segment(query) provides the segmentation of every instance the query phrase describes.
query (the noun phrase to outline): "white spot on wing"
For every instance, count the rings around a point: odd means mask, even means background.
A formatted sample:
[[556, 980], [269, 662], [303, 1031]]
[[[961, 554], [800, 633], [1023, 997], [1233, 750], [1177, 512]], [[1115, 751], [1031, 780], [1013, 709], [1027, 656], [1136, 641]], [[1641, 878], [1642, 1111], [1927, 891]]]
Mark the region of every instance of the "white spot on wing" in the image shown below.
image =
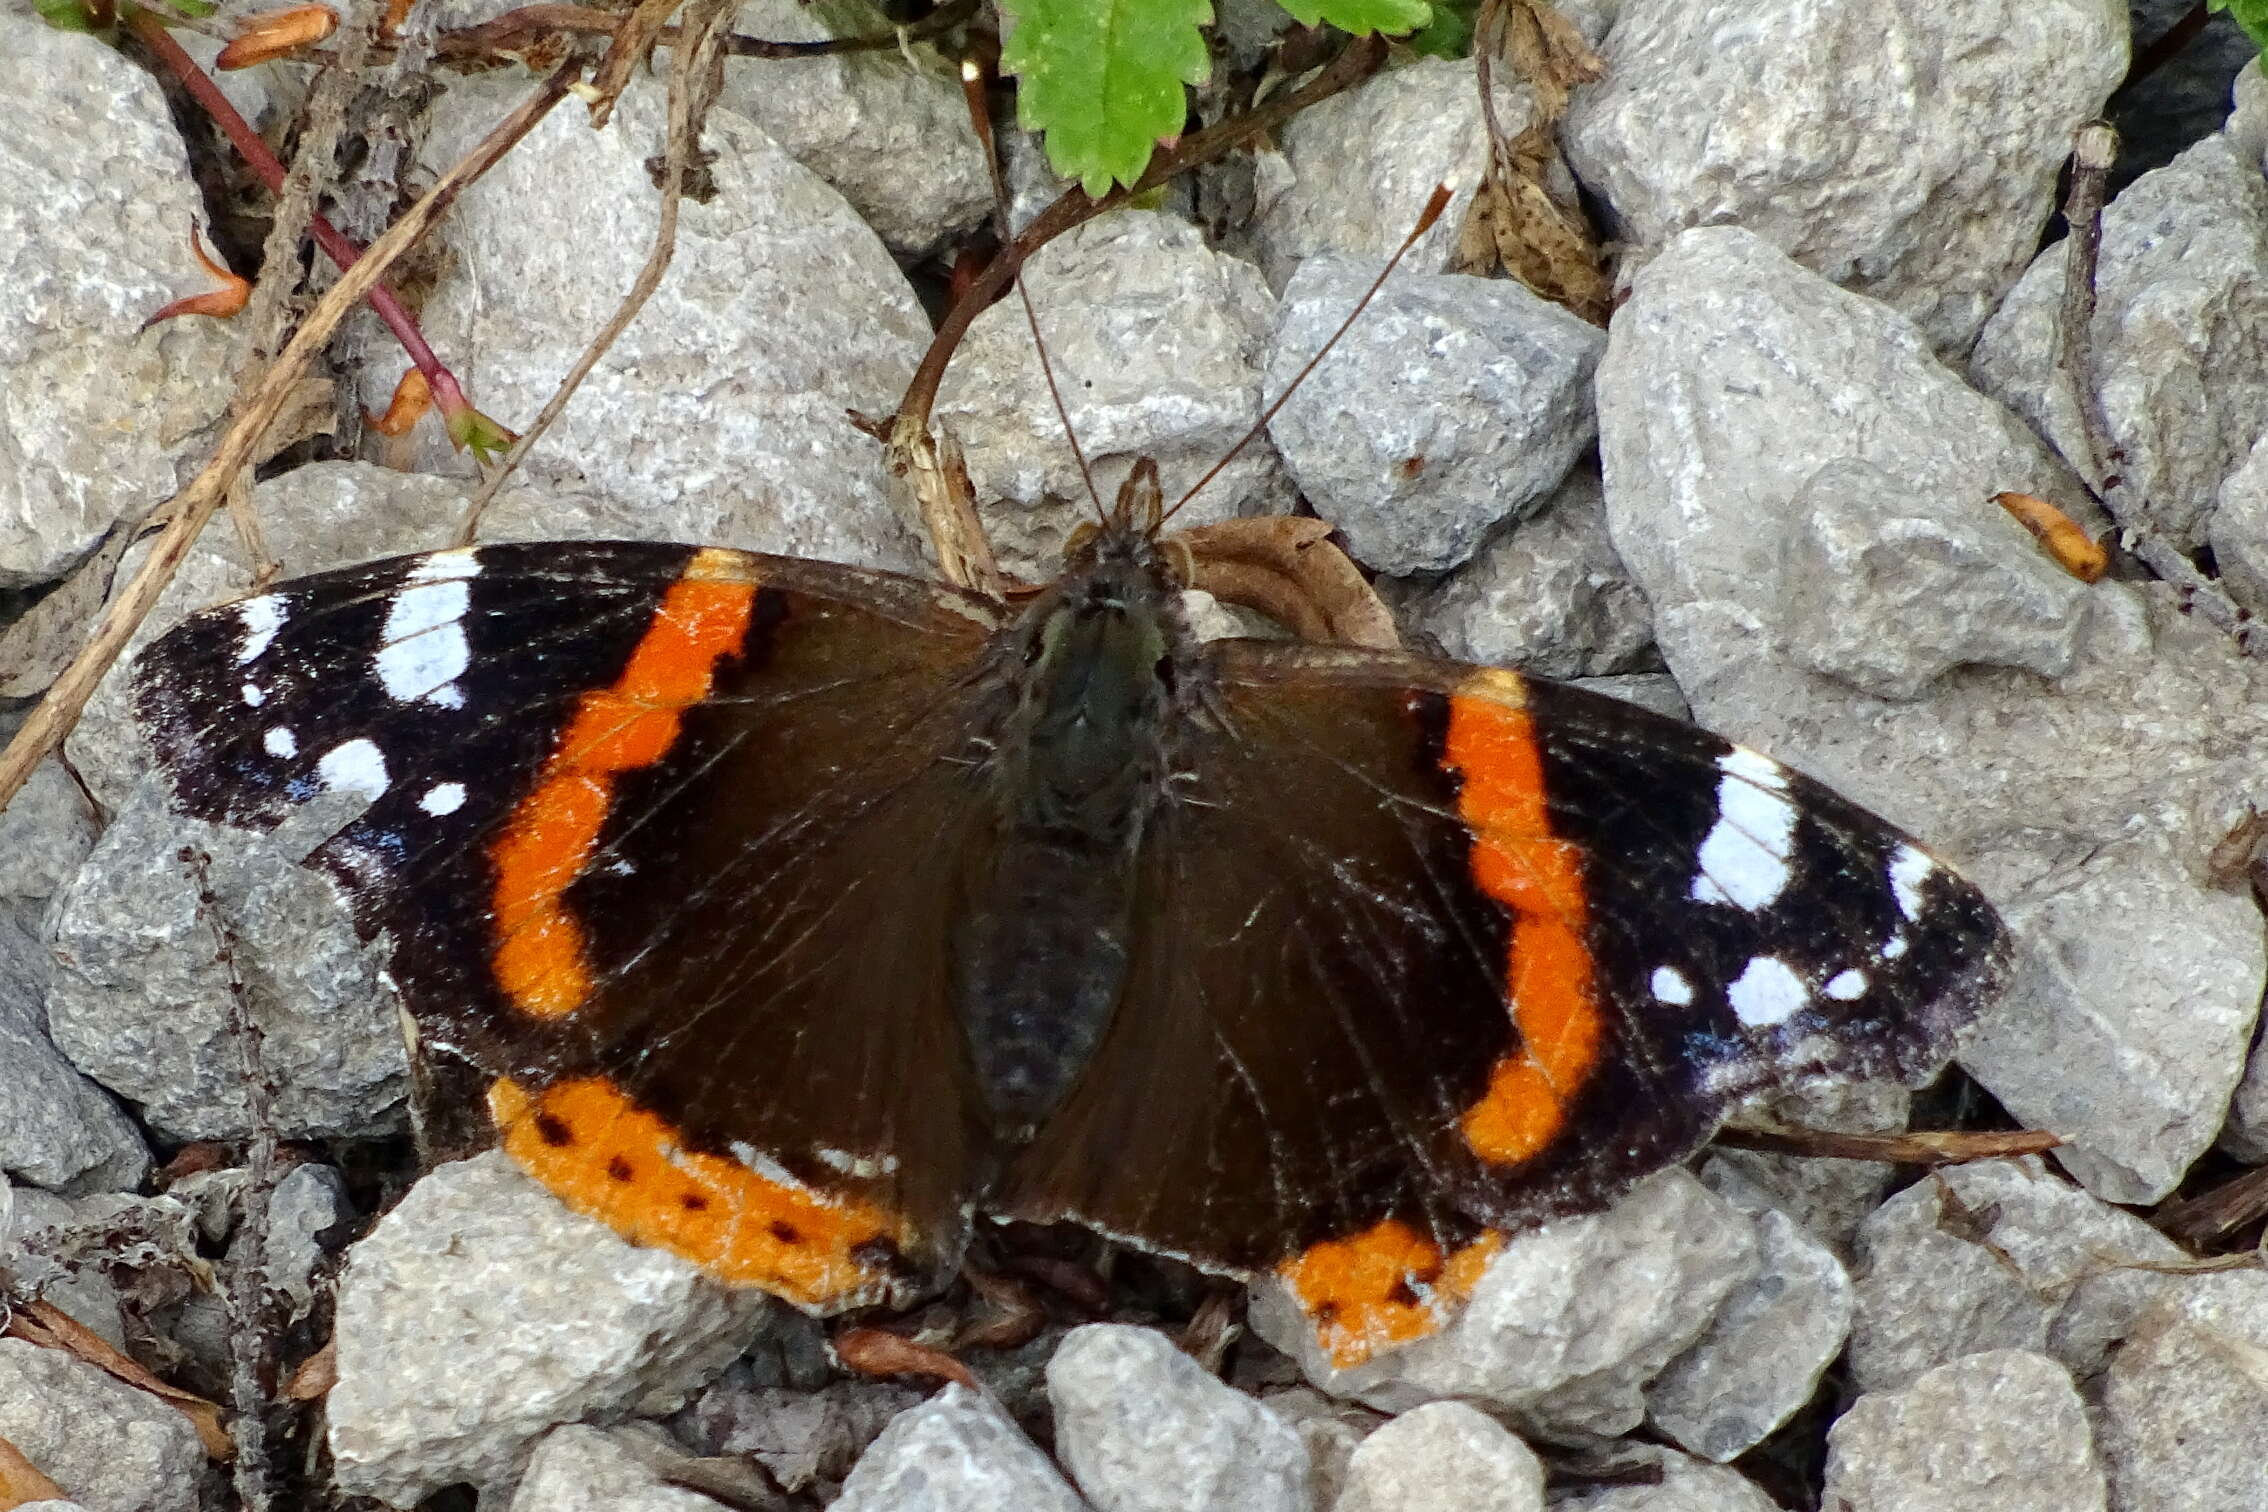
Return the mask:
[[1742, 973], [1727, 989], [1728, 999], [1742, 1025], [1753, 1028], [1771, 1027], [1782, 1023], [1806, 1005], [1810, 996], [1801, 978], [1783, 962], [1774, 957], [1760, 956], [1751, 959]]
[[365, 738], [357, 738], [336, 746], [319, 759], [316, 770], [327, 791], [357, 793], [373, 798], [381, 796], [387, 789], [391, 781], [382, 752], [373, 742]]
[[469, 578], [477, 574], [478, 562], [470, 552], [442, 553], [417, 563], [391, 602], [374, 668], [388, 694], [399, 702], [423, 700], [461, 707], [461, 696], [452, 684], [469, 666], [469, 645], [461, 623], [469, 606]]
[[242, 684], [240, 691], [242, 700], [247, 706], [257, 708], [265, 702], [266, 696], [265, 692], [258, 684], [248, 681]]
[[1678, 1005], [1689, 1005], [1694, 999], [1694, 991], [1691, 982], [1674, 968], [1665, 965], [1656, 968], [1650, 977], [1650, 991], [1657, 1000]]
[[264, 595], [242, 601], [237, 608], [243, 635], [238, 647], [236, 660], [239, 665], [247, 664], [264, 654], [286, 617], [282, 599], [275, 595]]
[[1908, 951], [1908, 942], [1904, 934], [1900, 932], [1884, 944], [1879, 953], [1884, 960], [1895, 960], [1903, 956]]
[[456, 812], [465, 803], [466, 791], [462, 784], [454, 782], [442, 782], [428, 789], [419, 799], [419, 805], [426, 813], [439, 817]]
[[298, 753], [298, 745], [294, 731], [278, 725], [267, 730], [263, 737], [263, 747], [267, 753], [280, 759], [289, 759]]
[[1837, 1001], [1848, 1002], [1862, 998], [1868, 989], [1868, 980], [1863, 972], [1854, 968], [1842, 971], [1825, 983], [1823, 989], [1824, 995]]
[[1936, 862], [1909, 844], [1901, 844], [1893, 854], [1888, 869], [1888, 878], [1900, 911], [1907, 920], [1918, 923], [1923, 905], [1921, 887], [1937, 870]]
[[1697, 854], [1698, 868], [1690, 889], [1691, 898], [1704, 902], [1728, 903], [1753, 913], [1777, 900], [1787, 884], [1798, 812], [1784, 794], [1786, 771], [1753, 752], [1737, 747], [1716, 763], [1724, 774], [1717, 787], [1718, 816]]

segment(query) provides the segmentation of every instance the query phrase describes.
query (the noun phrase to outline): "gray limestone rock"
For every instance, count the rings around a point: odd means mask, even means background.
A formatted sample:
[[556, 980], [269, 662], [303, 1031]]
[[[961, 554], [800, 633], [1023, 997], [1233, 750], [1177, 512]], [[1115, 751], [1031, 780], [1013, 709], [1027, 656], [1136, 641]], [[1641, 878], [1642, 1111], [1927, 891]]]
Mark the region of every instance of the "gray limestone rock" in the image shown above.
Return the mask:
[[866, 1452], [845, 1482], [834, 1512], [996, 1512], [1010, 1507], [1027, 1512], [1085, 1512], [1088, 1507], [1045, 1456], [991, 1400], [954, 1384], [931, 1399], [898, 1415]]
[[1466, 1306], [1437, 1334], [1400, 1347], [1352, 1369], [1335, 1369], [1281, 1284], [1267, 1279], [1254, 1288], [1250, 1322], [1256, 1333], [1293, 1357], [1320, 1388], [1394, 1412], [1443, 1398], [1462, 1398], [1502, 1411], [1535, 1436], [1581, 1442], [1634, 1429], [1644, 1416], [1643, 1386], [1702, 1335], [1728, 1295], [1756, 1275], [1757, 1245], [1753, 1223], [1682, 1170], [1669, 1170], [1642, 1183], [1605, 1213], [1559, 1221], [1513, 1237], [1489, 1264]]
[[2268, 782], [2255, 753], [2268, 737], [2268, 678], [2217, 634], [2182, 616], [2167, 591], [2108, 582], [2091, 587], [2071, 671], [2050, 683], [2031, 670], [1974, 664], [1955, 646], [1931, 650], [1956, 662], [1912, 702], [1887, 702], [1805, 668], [1780, 641], [1781, 551], [1800, 490], [1830, 457], [1864, 461], [1912, 492], [1967, 498], [1991, 512], [1990, 493], [2011, 488], [2053, 498], [2099, 529], [2069, 473], [2008, 413], [1934, 363], [1915, 329], [1875, 304], [1824, 284], [1740, 230], [1689, 231], [1641, 273], [1614, 324], [1598, 383], [1608, 519], [1619, 553], [1653, 605], [1661, 652], [1703, 722], [1820, 778], [1910, 831], [1978, 879], [2018, 930], [2019, 966], [2006, 1005], [1986, 1018], [1962, 1059], [2016, 1116], [2069, 1138], [2057, 1157], [2110, 1200], [2144, 1203], [2164, 1195], [2219, 1131], [2259, 1004], [2261, 936], [2255, 909], [2205, 884], [2204, 859]]
[[[692, 541], [902, 568], [918, 561], [912, 532], [887, 503], [878, 445], [851, 425], [844, 410], [890, 413], [930, 336], [927, 319], [887, 249], [837, 192], [736, 111], [712, 109], [703, 138], [720, 191], [706, 204], [684, 203], [669, 275], [524, 465], [520, 477], [542, 491], [598, 493]], [[661, 150], [664, 106], [658, 80], [628, 90], [607, 130], [593, 132], [580, 111], [555, 111], [459, 201], [438, 236], [452, 260], [422, 313], [422, 326], [484, 412], [516, 430], [531, 420], [630, 287], [651, 246], [659, 208], [644, 162]], [[515, 103], [525, 86], [511, 80], [453, 80], [420, 159], [433, 172], [451, 162]], [[387, 461], [462, 477], [472, 470], [431, 423], [421, 425]], [[381, 408], [398, 369], [374, 367], [364, 376], [363, 403]]]
[[[2216, 493], [2268, 428], [2268, 183], [2227, 137], [2215, 136], [2127, 187], [2105, 211], [2091, 343], [2096, 392], [2109, 444], [2121, 453], [2115, 468], [2149, 523], [2185, 551], [2205, 541]], [[2084, 471], [2085, 444], [2069, 383], [2058, 365], [2057, 317], [2064, 287], [2064, 248], [2059, 243], [2043, 251], [1986, 326], [1969, 367], [1974, 382], [2018, 412]]]
[[1952, 666], [1971, 663], [2027, 668], [2051, 679], [2070, 671], [2088, 611], [2088, 587], [2035, 549], [2023, 527], [1999, 507], [1981, 508], [1975, 495], [1912, 491], [1870, 462], [1844, 457], [1824, 464], [1796, 491], [1782, 548], [1780, 638], [1797, 664], [1885, 699], [1914, 699]]
[[0, 813], [0, 907], [17, 900], [43, 900], [53, 895], [77, 870], [98, 838], [99, 828], [88, 800], [58, 761], [51, 757], [33, 769], [26, 784]]
[[2268, 1164], [2268, 1040], [2256, 1038], [2244, 1075], [2231, 1099], [2228, 1118], [2218, 1142], [2220, 1148], [2237, 1159], [2253, 1164]]
[[0, 408], [0, 588], [29, 586], [60, 576], [122, 518], [139, 518], [192, 476], [226, 406], [240, 338], [227, 324], [191, 316], [142, 331], [145, 320], [174, 298], [212, 287], [192, 257], [188, 237], [203, 207], [163, 93], [150, 73], [96, 37], [54, 29], [24, 7], [0, 12], [0, 58], [8, 59], [9, 108], [0, 122], [0, 372], [13, 399]]
[[506, 1484], [518, 1474], [534, 1442], [555, 1425], [591, 1416], [667, 1413], [750, 1342], [770, 1301], [760, 1293], [725, 1288], [676, 1255], [629, 1245], [598, 1222], [571, 1213], [498, 1151], [430, 1172], [352, 1251], [338, 1290], [336, 1329], [338, 1382], [328, 1397], [329, 1441], [340, 1489], [406, 1505], [449, 1483]]
[[2268, 1440], [2268, 1275], [2255, 1270], [2186, 1275], [2138, 1319], [2109, 1366], [2102, 1388], [2098, 1433], [2114, 1506], [2134, 1512], [2231, 1512], [2268, 1505], [2268, 1458], [2260, 1450]]
[[1100, 1323], [1071, 1331], [1047, 1366], [1048, 1394], [1054, 1410], [1058, 1455], [1085, 1497], [1103, 1512], [1304, 1512], [1311, 1504], [1308, 1451], [1293, 1427], [1253, 1398], [1221, 1382], [1154, 1329]]
[[551, 1431], [538, 1443], [510, 1500], [508, 1512], [719, 1512], [725, 1504], [698, 1492], [666, 1482], [636, 1439], [571, 1422]]
[[1378, 585], [1406, 631], [1434, 638], [1451, 657], [1561, 678], [1603, 677], [1629, 673], [1649, 659], [1653, 636], [1650, 608], [1614, 553], [1606, 528], [1603, 492], [1596, 467], [1579, 461], [1533, 516], [1491, 536], [1471, 559], [1436, 581], [1382, 579]]
[[1762, 1441], [1810, 1400], [1821, 1376], [1842, 1351], [1852, 1312], [1852, 1282], [1834, 1253], [1778, 1210], [1735, 1200], [1756, 1224], [1757, 1272], [1727, 1297], [1702, 1337], [1665, 1367], [1646, 1392], [1648, 1421], [1683, 1448], [1716, 1462], [1730, 1461]]
[[8, 1069], [0, 1078], [0, 1170], [40, 1186], [68, 1191], [100, 1191], [136, 1187], [147, 1171], [151, 1160], [138, 1131], [108, 1096], [78, 1072], [50, 1040], [43, 1005], [53, 967], [50, 952], [39, 932], [37, 911], [27, 904], [0, 902], [0, 1064]]
[[1419, 1406], [1379, 1427], [1353, 1452], [1343, 1489], [1331, 1512], [1543, 1512], [1543, 1465], [1526, 1445], [1488, 1416], [1461, 1402], [1438, 1402]]
[[336, 1167], [309, 1162], [291, 1167], [269, 1192], [263, 1280], [280, 1295], [292, 1322], [311, 1312], [315, 1299], [314, 1272], [328, 1255], [320, 1240], [326, 1231], [354, 1213], [343, 1176]]
[[[1098, 219], [1053, 242], [1022, 273], [1072, 427], [1107, 507], [1136, 458], [1158, 461], [1169, 506], [1258, 422], [1261, 411], [1261, 367], [1275, 301], [1251, 265], [1211, 249], [1196, 226], [1160, 212], [1126, 210]], [[935, 411], [940, 426], [960, 442], [995, 550], [1010, 569], [1045, 579], [1059, 570], [1065, 537], [1095, 513], [1062, 420], [1049, 396], [1022, 301], [1009, 297], [977, 316], [946, 375]], [[1256, 439], [1175, 518], [1180, 525], [1278, 511], [1289, 502], [1289, 487], [1269, 446]]]
[[2256, 615], [2268, 615], [2268, 433], [2253, 445], [2244, 462], [2221, 483], [2210, 519], [2208, 537], [2224, 589], [2241, 605]]
[[2099, 1371], [2108, 1348], [2127, 1333], [2137, 1316], [2170, 1285], [2169, 1278], [2147, 1267], [2182, 1259], [2181, 1249], [2142, 1221], [2095, 1199], [2051, 1173], [2035, 1158], [1949, 1167], [1900, 1192], [1867, 1219], [1858, 1238], [1850, 1361], [1853, 1383], [1864, 1393], [1901, 1390], [1923, 1372], [1982, 1351], [2015, 1349], [2046, 1353], [2083, 1379]]
[[[1400, 268], [1413, 273], [1439, 273], [1448, 266], [1464, 216], [1486, 163], [1487, 146], [1473, 61], [1426, 58], [1392, 69], [1295, 117], [1277, 134], [1282, 153], [1259, 155], [1255, 251], [1272, 287], [1282, 288], [1304, 260], [1322, 252], [1371, 260], [1373, 273], [1415, 227], [1436, 185], [1452, 179], [1458, 191], [1440, 221], [1413, 246]], [[1532, 98], [1507, 69], [1496, 69], [1497, 112], [1507, 131], [1518, 131], [1531, 118]]]
[[128, 1386], [97, 1367], [67, 1354], [11, 1338], [0, 1340], [0, 1435], [89, 1512], [198, 1512], [198, 1484], [206, 1463], [203, 1449], [187, 1417], [153, 1395]]
[[[1370, 567], [1390, 573], [1439, 572], [1467, 560], [1495, 526], [1537, 509], [1596, 435], [1589, 381], [1606, 338], [1597, 328], [1512, 282], [1449, 274], [1410, 274], [1390, 279], [1328, 356], [1297, 386], [1270, 423], [1270, 434], [1309, 504], [1344, 535], [1352, 555]], [[1268, 361], [1268, 390], [1285, 390], [1357, 306], [1377, 270], [1348, 256], [1323, 256], [1306, 260], [1284, 289]]]
[[[916, 258], [980, 223], [992, 206], [989, 178], [955, 68], [927, 43], [912, 42], [895, 51], [744, 61], [728, 66], [718, 103], [747, 117], [797, 160], [836, 188], [894, 251]], [[811, 41], [839, 34], [840, 28], [793, 0], [760, 0], [741, 9], [735, 26], [743, 33], [783, 41]]]
[[1741, 225], [1832, 281], [1877, 299], [1915, 320], [1937, 351], [1959, 353], [2034, 252], [2075, 127], [2096, 114], [2127, 71], [2127, 17], [2115, 0], [2009, 1], [1885, 11], [1844, 0], [1626, 0], [1603, 46], [1606, 78], [1576, 94], [1561, 135], [1578, 178], [1609, 203], [1627, 241], [1651, 254], [1691, 226]]
[[[46, 1004], [54, 1042], [82, 1071], [141, 1105], [152, 1124], [178, 1138], [232, 1138], [248, 1131], [245, 1048], [229, 1027], [235, 991], [219, 954], [224, 929], [252, 1019], [261, 1030], [260, 1061], [275, 1092], [272, 1110], [278, 1132], [291, 1138], [374, 1133], [398, 1127], [408, 1068], [392, 997], [381, 985], [379, 949], [356, 942], [330, 881], [296, 863], [323, 835], [279, 831], [259, 840], [175, 815], [153, 778], [134, 793], [54, 912], [56, 969]], [[185, 846], [203, 853], [217, 909], [203, 907], [197, 872], [176, 853]]]
[[1853, 1512], [1965, 1512], [1988, 1506], [1999, 1512], [2101, 1512], [2106, 1504], [2103, 1471], [2096, 1458], [2085, 1409], [2064, 1367], [2037, 1353], [2010, 1349], [1972, 1354], [1927, 1372], [1903, 1389], [1862, 1395], [1830, 1430], [1823, 1504]]

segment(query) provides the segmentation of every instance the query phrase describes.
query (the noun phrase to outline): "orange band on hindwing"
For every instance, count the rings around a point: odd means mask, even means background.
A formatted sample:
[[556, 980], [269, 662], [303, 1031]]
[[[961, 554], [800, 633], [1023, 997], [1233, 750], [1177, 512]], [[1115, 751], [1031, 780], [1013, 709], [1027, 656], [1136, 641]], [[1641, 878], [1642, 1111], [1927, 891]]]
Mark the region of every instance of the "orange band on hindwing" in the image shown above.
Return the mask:
[[515, 1009], [546, 1019], [574, 1012], [588, 999], [593, 979], [583, 927], [563, 900], [566, 891], [586, 869], [610, 808], [617, 776], [661, 761], [678, 739], [684, 710], [708, 696], [718, 662], [742, 651], [758, 586], [738, 553], [702, 549], [689, 559], [613, 686], [583, 696], [533, 790], [520, 802], [489, 853], [496, 872], [492, 902], [495, 981]]
[[1569, 1107], [1600, 1059], [1603, 1030], [1597, 975], [1588, 942], [1588, 910], [1579, 851], [1554, 833], [1549, 821], [1541, 753], [1520, 680], [1513, 674], [1482, 671], [1451, 697], [1443, 763], [1461, 776], [1458, 812], [1473, 835], [1469, 862], [1473, 883], [1512, 912], [1505, 993], [1521, 1042], [1492, 1067], [1488, 1088], [1460, 1121], [1467, 1145], [1485, 1160], [1507, 1164], [1527, 1159], [1550, 1144], [1565, 1124]]
[[758, 1287], [800, 1307], [827, 1310], [882, 1298], [895, 1276], [891, 1263], [908, 1237], [903, 1226], [874, 1204], [808, 1189], [782, 1172], [768, 1176], [733, 1158], [685, 1150], [675, 1128], [633, 1103], [614, 1083], [593, 1076], [536, 1090], [502, 1078], [490, 1087], [489, 1103], [507, 1153], [570, 1208], [606, 1223], [635, 1244], [669, 1250], [730, 1284]]
[[1320, 1242], [1280, 1265], [1277, 1272], [1311, 1322], [1319, 1343], [1337, 1368], [1348, 1369], [1368, 1361], [1375, 1353], [1434, 1333], [1450, 1309], [1468, 1299], [1487, 1263], [1502, 1248], [1503, 1236], [1489, 1230], [1469, 1244], [1446, 1254], [1436, 1242], [1401, 1219], [1387, 1218], [1348, 1238]]

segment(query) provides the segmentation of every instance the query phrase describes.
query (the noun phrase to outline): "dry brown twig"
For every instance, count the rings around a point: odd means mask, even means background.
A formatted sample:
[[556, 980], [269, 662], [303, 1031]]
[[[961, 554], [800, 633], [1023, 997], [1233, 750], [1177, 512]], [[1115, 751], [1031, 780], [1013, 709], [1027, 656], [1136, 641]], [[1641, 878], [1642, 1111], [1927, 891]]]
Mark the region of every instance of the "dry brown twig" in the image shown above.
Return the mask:
[[2064, 1143], [2060, 1137], [2046, 1131], [1901, 1131], [1859, 1133], [1786, 1125], [1767, 1126], [1734, 1126], [1721, 1128], [1714, 1142], [1725, 1147], [1803, 1156], [1863, 1160], [1930, 1167], [1979, 1160], [2043, 1153]]
[[[166, 506], [169, 518], [135, 577], [105, 611], [86, 647], [51, 687], [0, 756], [0, 808], [5, 808], [39, 762], [59, 746], [101, 681], [151, 609], [226, 492], [230, 480], [253, 454], [312, 362], [346, 314], [391, 265], [419, 242], [466, 187], [492, 166], [560, 101], [580, 71], [570, 62], [545, 80], [366, 251], [315, 306], [281, 354], [249, 383], [251, 393], [203, 470]], [[288, 262], [264, 276], [289, 277]]]

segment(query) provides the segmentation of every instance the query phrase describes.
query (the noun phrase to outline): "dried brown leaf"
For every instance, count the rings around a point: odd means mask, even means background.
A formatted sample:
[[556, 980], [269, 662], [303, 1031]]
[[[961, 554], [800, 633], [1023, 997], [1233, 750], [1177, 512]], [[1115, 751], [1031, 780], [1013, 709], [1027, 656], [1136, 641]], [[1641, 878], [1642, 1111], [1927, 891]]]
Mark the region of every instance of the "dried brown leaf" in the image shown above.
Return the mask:
[[55, 1305], [43, 1301], [26, 1304], [10, 1317], [5, 1333], [42, 1347], [60, 1350], [97, 1367], [121, 1381], [159, 1398], [187, 1416], [209, 1458], [223, 1463], [234, 1457], [234, 1446], [226, 1430], [221, 1409], [213, 1402], [164, 1382]]
[[1181, 531], [1169, 539], [1188, 551], [1192, 563], [1191, 586], [1273, 618], [1301, 639], [1390, 650], [1401, 645], [1392, 616], [1358, 568], [1328, 539], [1332, 528], [1323, 520], [1280, 516], [1226, 521]]
[[2107, 549], [2088, 537], [2084, 529], [2053, 502], [2027, 493], [2006, 491], [1995, 494], [1993, 500], [2025, 527], [2063, 569], [2086, 583], [2098, 582], [2105, 574], [2109, 564]]
[[335, 1338], [325, 1342], [323, 1346], [294, 1369], [283, 1386], [282, 1394], [288, 1401], [302, 1402], [317, 1400], [325, 1396], [337, 1382], [337, 1348]]
[[0, 1436], [0, 1512], [12, 1512], [15, 1508], [31, 1503], [67, 1500], [63, 1489], [31, 1463], [14, 1444]]
[[955, 1382], [976, 1391], [982, 1388], [968, 1368], [948, 1352], [919, 1343], [883, 1329], [868, 1327], [849, 1327], [836, 1332], [832, 1341], [836, 1354], [845, 1368], [866, 1376], [924, 1375]]

